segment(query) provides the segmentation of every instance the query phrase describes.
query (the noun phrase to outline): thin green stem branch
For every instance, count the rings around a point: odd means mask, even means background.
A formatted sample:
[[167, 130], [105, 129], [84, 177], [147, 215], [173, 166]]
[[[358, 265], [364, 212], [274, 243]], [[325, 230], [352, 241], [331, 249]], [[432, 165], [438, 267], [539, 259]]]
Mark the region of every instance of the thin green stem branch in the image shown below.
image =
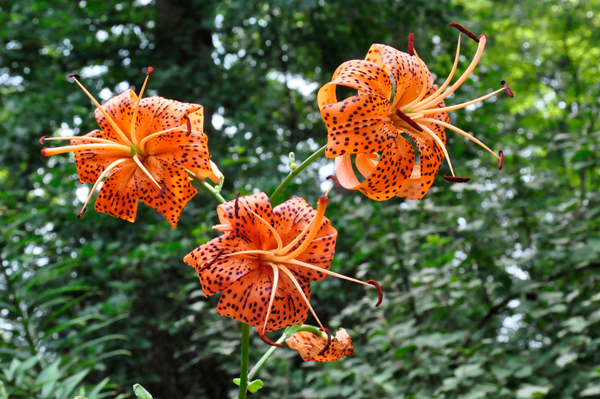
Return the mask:
[[292, 180], [304, 169], [318, 158], [325, 153], [326, 146], [324, 146], [318, 150], [310, 156], [300, 165], [296, 169], [292, 170], [286, 178], [269, 198], [272, 205], [278, 196], [279, 197]]
[[241, 354], [241, 365], [239, 387], [239, 392], [238, 399], [246, 399], [247, 395], [248, 379], [249, 350], [249, 331], [250, 327], [247, 323], [242, 323], [242, 331]]
[[189, 171], [187, 171], [189, 176], [195, 181], [198, 183], [209, 192], [221, 203], [225, 203], [227, 202], [215, 188], [201, 178]]

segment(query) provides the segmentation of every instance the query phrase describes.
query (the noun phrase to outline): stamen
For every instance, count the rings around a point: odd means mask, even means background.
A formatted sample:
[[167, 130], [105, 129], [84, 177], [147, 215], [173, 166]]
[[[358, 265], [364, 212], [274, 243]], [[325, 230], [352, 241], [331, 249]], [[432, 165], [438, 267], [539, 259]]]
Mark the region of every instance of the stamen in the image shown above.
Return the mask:
[[327, 328], [323, 328], [322, 331], [326, 333], [328, 341], [324, 348], [316, 355], [319, 356], [320, 356], [327, 352], [331, 345], [332, 339], [330, 332]]
[[461, 25], [453, 22], [448, 25], [456, 29], [465, 34], [470, 38], [474, 40], [475, 42], [479, 43], [480, 41], [479, 37], [478, 37], [470, 31]]
[[271, 266], [273, 270], [273, 285], [271, 289], [271, 293], [267, 311], [264, 324], [263, 323], [262, 331], [265, 331], [267, 327], [271, 311], [276, 294], [278, 284], [279, 276], [279, 272], [278, 267], [272, 264], [268, 265]]
[[438, 136], [431, 130], [425, 126], [421, 125], [425, 132], [429, 134], [434, 140], [436, 142], [443, 152], [447, 160], [450, 169], [453, 176], [454, 176], [454, 174], [452, 166], [449, 155], [446, 148], [444, 144]]
[[234, 214], [236, 218], [239, 218], [239, 200], [240, 192], [238, 191], [236, 191], [235, 196], [234, 210]]
[[123, 158], [115, 161], [108, 166], [99, 176], [95, 182], [87, 198], [87, 199], [77, 217], [79, 220], [83, 215], [87, 206], [93, 195], [97, 187], [104, 177], [115, 167], [122, 163], [130, 160]]
[[275, 253], [275, 255], [282, 255], [288, 252], [302, 240], [308, 232], [312, 226], [314, 219], [303, 229], [303, 230], [295, 239], [283, 248]]
[[435, 108], [418, 111], [423, 115], [427, 115], [442, 112], [447, 112], [460, 109], [473, 104], [480, 102], [497, 94], [502, 91], [506, 90], [503, 88], [495, 91], [486, 95], [473, 100], [467, 101], [467, 102], [451, 106], [439, 108]]
[[192, 132], [192, 128], [190, 119], [188, 115], [185, 115], [187, 129], [186, 136], [190, 136]]
[[316, 314], [309, 301], [305, 295], [303, 290], [295, 277], [284, 265], [279, 265], [278, 263], [278, 267], [281, 267], [281, 269], [291, 280], [295, 286], [298, 292], [301, 296], [310, 310], [312, 314], [315, 318], [319, 325], [324, 331], [325, 329]]
[[212, 228], [213, 230], [218, 231], [223, 231], [221, 232], [229, 231], [233, 231], [234, 229], [232, 225], [227, 223], [228, 224], [222, 224], [214, 225]]
[[477, 65], [480, 59], [484, 49], [487, 41], [487, 37], [483, 34], [480, 38], [479, 44], [475, 55], [471, 63], [465, 72], [461, 76], [448, 90], [437, 97], [432, 99], [426, 103], [413, 110], [418, 112], [419, 110], [429, 108], [432, 104], [436, 104], [443, 100], [461, 86], [468, 77], [473, 71]]
[[293, 265], [305, 267], [319, 272], [325, 274], [342, 279], [368, 286], [373, 286], [371, 283], [365, 282], [333, 272], [327, 269], [316, 266], [294, 259], [291, 260], [286, 263], [294, 264]]
[[130, 128], [131, 136], [134, 146], [138, 145], [135, 128], [136, 123], [137, 119], [137, 114], [145, 88], [149, 78], [149, 75], [152, 73], [153, 69], [152, 67], [148, 67], [146, 72], [146, 76], [135, 106]]
[[439, 94], [443, 92], [450, 83], [452, 79], [457, 68], [458, 63], [460, 58], [460, 45], [461, 33], [459, 35], [456, 54], [453, 66], [451, 71], [449, 75], [443, 85], [436, 90], [433, 94], [418, 103], [413, 105], [414, 108], [417, 108], [424, 104], [429, 103], [436, 99]]
[[51, 136], [45, 135], [47, 136], [42, 136], [39, 140], [40, 145], [43, 145], [44, 141], [45, 140], [51, 138]]
[[471, 178], [469, 177], [464, 177], [448, 176], [444, 175], [444, 177], [447, 181], [457, 183], [464, 183], [470, 181]]
[[158, 194], [154, 197], [154, 199], [158, 199], [158, 198], [162, 197], [166, 189], [166, 185], [164, 180], [161, 180], [161, 183], [162, 185], [160, 189]]
[[198, 270], [198, 272], [201, 272], [205, 270], [213, 265], [217, 262], [223, 253], [225, 249], [223, 248], [221, 248], [217, 254], [209, 263], [204, 265], [203, 267]]
[[[275, 229], [265, 220], [259, 215], [255, 212], [247, 207], [242, 202], [242, 205], [246, 211], [251, 213], [252, 214], [262, 222], [266, 225], [269, 230], [274, 237], [277, 243], [277, 249], [274, 251], [280, 251], [283, 246], [283, 244], [281, 238]], [[238, 203], [237, 198], [239, 198], [239, 192], [237, 192], [236, 195], [236, 204]]]
[[157, 188], [161, 189], [161, 187], [150, 173], [145, 167], [140, 160], [138, 156], [139, 155], [134, 155], [133, 158], [136, 163], [145, 174], [146, 172], [146, 174], [157, 187]]
[[68, 137], [60, 137], [42, 136], [39, 141], [41, 145], [45, 141], [53, 141], [78, 140], [95, 142], [102, 143], [112, 144], [116, 144], [121, 145], [113, 141], [106, 139], [91, 137], [84, 136]]
[[398, 108], [397, 110], [396, 108], [396, 113], [401, 119], [407, 123], [416, 130], [420, 132], [424, 131], [423, 130], [421, 126], [412, 120], [409, 116], [405, 114]]
[[506, 81], [502, 80], [501, 83], [506, 92], [509, 96], [509, 97], [513, 98], [514, 96], [513, 92], [512, 91], [508, 85]]
[[100, 150], [105, 149], [111, 149], [123, 151], [128, 156], [130, 149], [124, 145], [118, 144], [85, 144], [83, 145], [75, 145], [67, 146], [52, 148], [44, 148], [41, 150], [41, 154], [46, 157], [54, 155], [62, 154], [75, 151], [92, 150], [96, 149]]
[[498, 165], [497, 166], [499, 170], [502, 170], [503, 165], [504, 157], [503, 151], [499, 151]]
[[261, 328], [257, 328], [257, 332], [258, 332], [261, 339], [266, 343], [272, 346], [280, 347], [282, 344], [274, 342], [270, 340], [266, 337], [264, 332]]
[[336, 189], [336, 192], [339, 194], [341, 192], [341, 188], [339, 180], [333, 175], [328, 175], [330, 176], [327, 176], [326, 180], [332, 180], [335, 185]]
[[414, 33], [410, 33], [408, 37], [408, 54], [411, 56], [415, 55], [414, 54]]
[[150, 139], [162, 134], [168, 133], [176, 130], [184, 128], [183, 124], [182, 126], [178, 126], [154, 133], [145, 137], [140, 143], [139, 145], [141, 149], [144, 149], [146, 142]]
[[378, 293], [378, 301], [375, 306], [375, 307], [379, 307], [382, 302], [384, 297], [383, 292], [379, 283], [374, 280], [368, 280], [367, 282], [373, 285], [376, 289]]
[[76, 78], [77, 74], [72, 74], [67, 77], [72, 77], [74, 80], [103, 114], [104, 116], [109, 122], [118, 135], [124, 143], [130, 144], [130, 142], [125, 135], [120, 129], [110, 115], [106, 111], [91, 94]]
[[421, 82], [423, 86], [419, 95], [416, 99], [407, 104], [402, 107], [403, 110], [407, 110], [409, 109], [422, 100], [426, 93], [428, 89], [428, 77], [425, 72], [424, 65], [415, 49], [413, 50], [417, 59], [419, 65], [421, 76]]
[[273, 257], [276, 262], [285, 262], [290, 260], [294, 258], [303, 252], [309, 247], [321, 228], [321, 224], [324, 216], [325, 210], [329, 200], [326, 196], [320, 196], [318, 202], [317, 214], [315, 216], [311, 224], [311, 228], [305, 238], [301, 245], [292, 252], [286, 255]]
[[444, 127], [452, 130], [471, 140], [479, 145], [498, 158], [498, 155], [489, 148], [483, 143], [471, 135], [456, 127], [448, 123], [431, 118], [419, 118], [420, 121], [432, 123], [440, 125]]

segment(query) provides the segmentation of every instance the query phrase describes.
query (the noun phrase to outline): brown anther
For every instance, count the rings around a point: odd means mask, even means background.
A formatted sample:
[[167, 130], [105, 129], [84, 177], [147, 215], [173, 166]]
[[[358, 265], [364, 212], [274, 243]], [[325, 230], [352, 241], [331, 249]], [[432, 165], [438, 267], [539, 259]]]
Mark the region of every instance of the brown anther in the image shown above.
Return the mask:
[[235, 195], [234, 212], [236, 218], [240, 217], [239, 216], [239, 200], [240, 192], [238, 191], [236, 191]]
[[455, 183], [464, 183], [470, 181], [471, 178], [469, 177], [464, 177], [448, 176], [444, 175], [444, 177], [447, 181]]
[[80, 75], [76, 73], [74, 73], [66, 75], [66, 81], [70, 83], [71, 83], [71, 78], [78, 79], [80, 79]]
[[503, 151], [499, 151], [498, 165], [497, 165], [499, 170], [502, 170], [503, 165], [504, 157]]
[[401, 111], [400, 109], [396, 109], [396, 113], [401, 119], [407, 123], [416, 130], [423, 133], [423, 129], [415, 122], [408, 116]]
[[341, 192], [340, 183], [338, 179], [333, 175], [328, 175], [330, 176], [327, 176], [326, 180], [332, 180], [334, 183], [336, 188], [336, 192], [339, 193]]
[[188, 115], [185, 115], [186, 122], [187, 128], [186, 136], [190, 136], [192, 132], [192, 128], [190, 119], [189, 119]]
[[77, 215], [77, 218], [80, 219], [82, 218], [87, 208], [84, 207]]
[[473, 33], [461, 25], [453, 22], [448, 25], [458, 30], [466, 35], [473, 40], [478, 43], [480, 42], [480, 38], [478, 37]]
[[320, 330], [326, 333], [328, 341], [324, 348], [317, 354], [317, 356], [321, 356], [321, 355], [325, 354], [330, 347], [331, 346], [332, 338], [330, 332], [327, 328], [321, 328]]
[[272, 346], [280, 347], [282, 344], [274, 342], [268, 339], [265, 335], [263, 330], [261, 329], [257, 329], [257, 333], [258, 332], [261, 339], [266, 343]]
[[150, 66], [149, 66], [146, 71], [146, 75], [150, 75], [154, 70], [154, 68]]
[[514, 96], [513, 92], [512, 91], [508, 85], [506, 81], [502, 80], [504, 81], [501, 81], [501, 84], [506, 92], [509, 96], [509, 97], [513, 98]]
[[45, 136], [42, 136], [39, 140], [40, 145], [43, 145], [45, 139], [52, 137], [48, 135]]
[[414, 56], [414, 33], [410, 33], [408, 37], [408, 53], [410, 56]]
[[164, 181], [165, 180], [161, 180], [161, 186], [159, 191], [155, 197], [154, 195], [154, 199], [157, 199], [162, 197], [166, 189], [166, 185]]
[[378, 301], [375, 306], [378, 307], [379, 307], [383, 300], [384, 296], [383, 292], [380, 285], [374, 280], [368, 280], [367, 283], [372, 284], [376, 289], [378, 293]]
[[219, 252], [217, 254], [209, 263], [204, 265], [202, 268], [198, 269], [198, 272], [201, 272], [212, 266], [215, 262], [217, 262], [220, 257], [223, 253], [225, 249], [223, 248], [221, 248]]

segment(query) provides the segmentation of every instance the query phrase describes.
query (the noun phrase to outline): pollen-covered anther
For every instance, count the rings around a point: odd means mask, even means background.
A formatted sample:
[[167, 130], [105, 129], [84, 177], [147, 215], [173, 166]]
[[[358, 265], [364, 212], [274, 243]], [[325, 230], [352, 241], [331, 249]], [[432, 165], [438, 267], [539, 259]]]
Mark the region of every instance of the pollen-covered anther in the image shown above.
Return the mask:
[[83, 208], [82, 208], [80, 212], [77, 214], [77, 218], [80, 219], [82, 218], [87, 208], [85, 207]]
[[450, 176], [444, 175], [444, 177], [447, 181], [455, 183], [464, 183], [470, 181], [471, 178], [469, 177], [462, 177]]
[[317, 355], [317, 356], [321, 356], [325, 353], [326, 353], [329, 348], [330, 348], [332, 342], [332, 338], [329, 329], [325, 328], [320, 329], [327, 335], [327, 342], [325, 346], [323, 348]]
[[146, 74], [147, 76], [151, 74], [154, 70], [154, 68], [150, 66], [148, 68], [147, 66]]
[[219, 260], [224, 251], [223, 247], [217, 254], [209, 263], [205, 264], [202, 268], [197, 271], [199, 272], [205, 270], [210, 267]]
[[261, 339], [266, 343], [272, 346], [280, 347], [282, 344], [274, 342], [270, 340], [266, 337], [264, 332], [262, 328], [258, 328], [257, 331], [258, 332]]
[[192, 133], [192, 128], [190, 119], [188, 115], [185, 115], [186, 125], [187, 129], [186, 136], [190, 136]]
[[75, 79], [80, 79], [80, 75], [76, 73], [74, 73], [66, 75], [66, 81], [70, 83], [72, 78]]
[[513, 92], [512, 91], [505, 80], [503, 80], [502, 79], [501, 84], [506, 92], [509, 96], [509, 97], [513, 98], [514, 96]]
[[453, 22], [448, 25], [454, 28], [463, 33], [473, 40], [478, 43], [480, 42], [480, 37], [478, 37], [473, 33], [461, 25]]
[[502, 170], [503, 165], [504, 157], [503, 151], [499, 151], [498, 165], [497, 166], [499, 170]]
[[52, 137], [48, 135], [45, 136], [42, 136], [39, 140], [40, 145], [44, 145], [43, 144], [45, 140], [46, 139]]
[[341, 191], [341, 186], [339, 181], [334, 175], [330, 175], [326, 177], [326, 180], [333, 180], [331, 181], [335, 184], [336, 190], [336, 192], [339, 194]]
[[407, 123], [416, 130], [420, 132], [424, 131], [423, 130], [421, 126], [417, 123], [412, 120], [409, 116], [404, 113], [398, 108], [397, 110], [396, 108], [396, 113], [401, 119]]
[[414, 33], [410, 33], [408, 37], [408, 54], [412, 56], [414, 56]]
[[160, 183], [161, 183], [161, 186], [159, 191], [155, 197], [154, 195], [154, 199], [157, 199], [162, 197], [166, 189], [166, 185], [163, 179]]
[[378, 307], [379, 307], [383, 300], [384, 296], [383, 291], [381, 288], [380, 284], [374, 280], [368, 280], [367, 283], [370, 284], [375, 287], [378, 293], [378, 301], [375, 306]]

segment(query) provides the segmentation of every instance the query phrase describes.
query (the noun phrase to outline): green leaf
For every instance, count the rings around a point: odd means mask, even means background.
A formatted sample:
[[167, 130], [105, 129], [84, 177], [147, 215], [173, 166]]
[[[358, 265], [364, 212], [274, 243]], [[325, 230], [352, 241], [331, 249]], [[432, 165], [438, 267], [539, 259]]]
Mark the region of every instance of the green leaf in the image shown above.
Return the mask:
[[133, 388], [134, 392], [138, 399], [153, 399], [151, 394], [144, 388], [139, 384], [137, 383], [133, 385]]
[[248, 391], [252, 393], [254, 393], [261, 389], [264, 385], [260, 378], [249, 383], [248, 387]]

